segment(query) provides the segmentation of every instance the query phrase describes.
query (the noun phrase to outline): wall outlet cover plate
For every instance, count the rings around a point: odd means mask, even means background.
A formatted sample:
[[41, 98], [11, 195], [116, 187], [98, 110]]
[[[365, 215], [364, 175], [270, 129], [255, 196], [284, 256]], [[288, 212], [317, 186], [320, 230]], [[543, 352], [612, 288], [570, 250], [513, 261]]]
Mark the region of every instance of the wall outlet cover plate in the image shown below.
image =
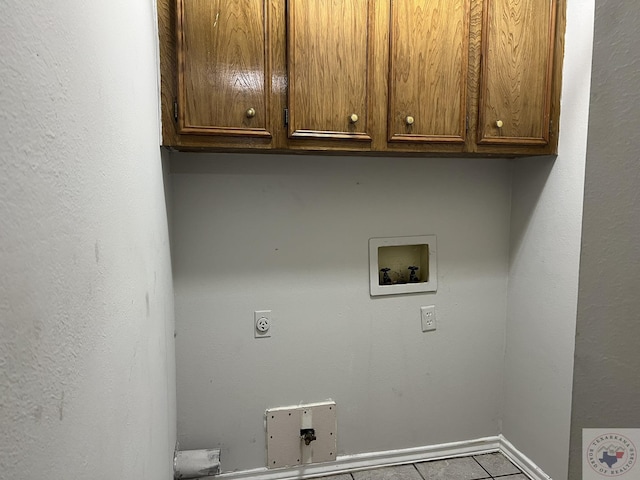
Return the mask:
[[434, 331], [437, 327], [436, 314], [435, 305], [428, 306], [421, 306], [421, 327], [423, 332]]
[[257, 311], [254, 311], [254, 338], [267, 338], [271, 336], [271, 329], [272, 325], [271, 316], [271, 310], [261, 310]]

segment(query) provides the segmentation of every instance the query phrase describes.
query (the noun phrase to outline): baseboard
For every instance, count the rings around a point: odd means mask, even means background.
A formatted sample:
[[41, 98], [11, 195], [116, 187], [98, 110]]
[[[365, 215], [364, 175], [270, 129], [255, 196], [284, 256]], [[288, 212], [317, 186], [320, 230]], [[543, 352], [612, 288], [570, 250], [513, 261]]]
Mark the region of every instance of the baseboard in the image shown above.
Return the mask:
[[299, 467], [272, 469], [264, 468], [220, 474], [215, 477], [221, 480], [282, 480], [305, 479], [379, 467], [391, 466], [438, 459], [472, 455], [499, 451], [501, 443], [499, 436], [492, 436], [473, 440], [398, 450], [338, 456], [334, 462], [318, 464], [311, 464]]
[[533, 480], [552, 480], [538, 466], [521, 452], [502, 435], [464, 441], [406, 449], [338, 456], [334, 462], [315, 464], [298, 467], [271, 469], [263, 468], [219, 474], [212, 478], [223, 480], [294, 480], [307, 479], [361, 470], [433, 460], [481, 454], [500, 451]]
[[533, 480], [551, 480], [551, 478], [530, 459], [520, 451], [502, 435], [499, 436], [500, 451], [506, 456], [528, 476]]

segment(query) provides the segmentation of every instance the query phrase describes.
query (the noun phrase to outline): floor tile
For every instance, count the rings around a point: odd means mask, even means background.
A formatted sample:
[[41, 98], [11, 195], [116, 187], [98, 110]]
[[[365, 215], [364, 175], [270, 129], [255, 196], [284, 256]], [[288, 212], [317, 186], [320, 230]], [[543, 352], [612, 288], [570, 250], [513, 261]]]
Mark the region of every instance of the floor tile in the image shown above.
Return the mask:
[[513, 475], [503, 476], [497, 477], [496, 480], [530, 480], [526, 475], [522, 474], [516, 474], [518, 475]]
[[471, 457], [465, 457], [461, 458], [457, 458], [442, 460], [424, 462], [415, 464], [417, 468], [424, 478], [428, 480], [476, 480], [490, 478], [489, 474]]
[[[517, 467], [516, 467], [501, 453], [495, 453], [473, 456], [491, 476], [499, 476], [522, 473]], [[516, 480], [520, 479], [512, 479]]]
[[354, 480], [423, 480], [419, 473], [413, 465], [398, 465], [400, 466], [395, 466], [355, 472], [352, 473]]
[[318, 480], [353, 480], [350, 474], [346, 473], [347, 474], [341, 474], [323, 477]]

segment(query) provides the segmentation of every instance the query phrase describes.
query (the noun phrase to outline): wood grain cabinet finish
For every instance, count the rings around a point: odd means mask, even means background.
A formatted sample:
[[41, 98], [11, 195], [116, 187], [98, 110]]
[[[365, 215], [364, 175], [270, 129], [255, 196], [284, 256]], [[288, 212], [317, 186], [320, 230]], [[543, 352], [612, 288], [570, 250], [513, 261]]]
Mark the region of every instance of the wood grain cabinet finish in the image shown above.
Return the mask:
[[287, 67], [289, 82], [288, 98], [289, 118], [288, 132], [290, 137], [305, 138], [372, 140], [369, 128], [369, 94], [370, 90], [369, 41], [369, 27], [373, 0], [287, 0], [287, 38], [288, 54]]
[[393, 141], [465, 143], [467, 116], [467, 94], [470, 8], [468, 0], [391, 0], [389, 83], [388, 140]]
[[560, 95], [566, 0], [158, 0], [163, 120], [163, 144], [183, 150], [357, 152], [391, 155], [461, 155], [496, 156], [547, 155], [557, 152]]
[[177, 34], [179, 109], [178, 121], [180, 133], [192, 134], [270, 137], [267, 124], [270, 84], [271, 78], [267, 50], [267, 27], [265, 2], [261, 0], [177, 0], [178, 24]]
[[545, 145], [549, 143], [552, 100], [556, 15], [556, 0], [484, 0], [483, 33], [478, 132], [478, 144]]

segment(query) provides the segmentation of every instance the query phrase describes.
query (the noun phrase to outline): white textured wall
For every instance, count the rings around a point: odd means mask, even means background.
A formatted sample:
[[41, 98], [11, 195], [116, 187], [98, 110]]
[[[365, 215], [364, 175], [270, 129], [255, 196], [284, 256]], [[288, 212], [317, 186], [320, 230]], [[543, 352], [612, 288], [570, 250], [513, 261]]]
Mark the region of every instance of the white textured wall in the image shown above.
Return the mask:
[[556, 480], [567, 478], [572, 383], [584, 175], [589, 99], [593, 18], [593, 0], [568, 0], [559, 151], [557, 159], [521, 159], [514, 162], [506, 351], [503, 432], [505, 436]]
[[172, 479], [172, 454], [175, 438], [175, 399], [172, 284], [158, 132], [157, 53], [153, 1], [141, 0], [39, 2], [32, 0], [2, 0], [0, 9], [0, 278], [0, 477], [10, 479]]
[[[223, 471], [265, 466], [264, 412], [266, 408], [333, 398], [338, 403], [338, 454], [378, 451], [464, 440], [498, 434], [501, 401], [508, 258], [510, 170], [507, 160], [330, 157], [310, 156], [173, 154], [174, 260], [177, 329], [178, 429], [181, 448], [221, 447]], [[399, 235], [436, 234], [438, 241], [438, 293], [370, 298], [368, 281], [368, 238]], [[274, 321], [272, 338], [253, 339], [253, 310], [272, 309]], [[436, 332], [423, 334], [420, 325], [420, 305], [436, 304], [439, 324]]]
[[636, 2], [619, 2], [611, 0], [596, 0], [596, 10], [591, 100], [585, 186], [584, 213], [573, 392], [570, 479], [581, 479], [582, 445], [582, 428], [640, 428], [638, 409], [640, 394], [640, 355], [637, 350], [640, 340], [640, 167], [639, 161], [640, 141], [637, 131], [640, 120], [640, 4]]

